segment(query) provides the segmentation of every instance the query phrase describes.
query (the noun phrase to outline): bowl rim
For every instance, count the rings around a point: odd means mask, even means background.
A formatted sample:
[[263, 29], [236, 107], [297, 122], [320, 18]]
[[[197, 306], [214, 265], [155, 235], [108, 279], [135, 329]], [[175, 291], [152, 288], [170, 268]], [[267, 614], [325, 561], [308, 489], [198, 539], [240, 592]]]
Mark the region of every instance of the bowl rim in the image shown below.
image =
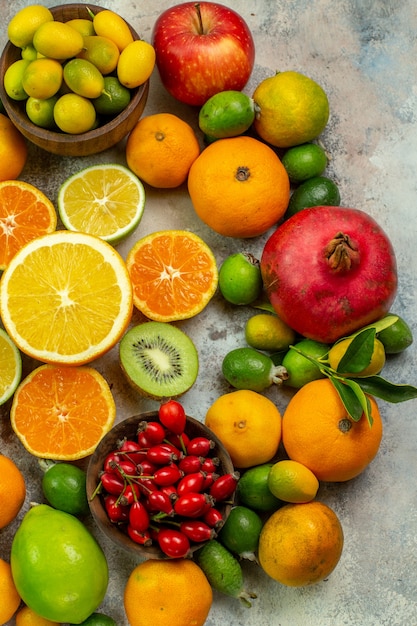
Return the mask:
[[[99, 529], [105, 536], [130, 553], [134, 553], [146, 559], [152, 559], [165, 560], [170, 558], [161, 551], [159, 547], [155, 544], [148, 547], [137, 544], [115, 524], [110, 521], [105, 512], [101, 499], [98, 494], [93, 497], [99, 482], [99, 472], [102, 467], [102, 462], [106, 454], [105, 450], [111, 442], [112, 446], [109, 450], [114, 450], [116, 443], [126, 435], [126, 429], [138, 425], [140, 421], [146, 420], [150, 421], [158, 419], [158, 410], [148, 411], [133, 415], [119, 422], [102, 438], [89, 460], [86, 472], [86, 485], [87, 497], [92, 517]], [[218, 456], [217, 451], [221, 451], [221, 459], [222, 473], [234, 472], [235, 470], [230, 456], [224, 445], [216, 435], [202, 422], [186, 414], [188, 422], [196, 428], [202, 428], [209, 433], [210, 438], [214, 441], [214, 456]], [[223, 519], [227, 519], [233, 504], [233, 497], [230, 502], [222, 503]], [[204, 543], [192, 543], [191, 548], [191, 554], [200, 548]]]
[[[141, 85], [131, 90], [131, 98], [129, 104], [118, 114], [96, 128], [79, 134], [70, 134], [40, 127], [30, 121], [25, 114], [24, 105], [25, 101], [14, 101], [5, 93], [3, 79], [0, 79], [0, 95], [5, 111], [12, 122], [25, 137], [37, 145], [45, 149], [48, 143], [57, 147], [53, 151], [59, 153], [59, 147], [63, 147], [69, 144], [91, 144], [107, 135], [111, 138], [111, 133], [127, 121], [142, 99], [147, 97], [149, 89], [149, 79]], [[49, 8], [53, 15], [59, 11], [87, 8], [96, 13], [103, 11], [105, 7], [90, 4], [74, 3], [58, 5]], [[11, 42], [7, 41], [0, 56], [0, 72], [3, 77], [7, 68], [6, 59], [11, 54], [18, 55], [20, 49]], [[141, 39], [140, 34], [126, 21], [135, 41]], [[80, 155], [85, 154], [81, 151]]]

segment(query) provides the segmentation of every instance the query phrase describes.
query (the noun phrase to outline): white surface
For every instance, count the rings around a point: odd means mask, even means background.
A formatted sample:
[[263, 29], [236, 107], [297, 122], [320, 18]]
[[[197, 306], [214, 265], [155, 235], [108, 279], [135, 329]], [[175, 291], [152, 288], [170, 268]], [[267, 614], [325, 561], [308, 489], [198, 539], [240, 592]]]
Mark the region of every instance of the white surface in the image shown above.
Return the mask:
[[[326, 173], [339, 184], [343, 205], [362, 209], [374, 216], [390, 237], [397, 255], [400, 288], [392, 310], [405, 317], [417, 337], [416, 310], [416, 261], [417, 229], [415, 215], [417, 146], [417, 39], [417, 10], [414, 0], [318, 0], [285, 2], [281, 0], [224, 0], [247, 20], [256, 44], [256, 67], [245, 91], [250, 95], [259, 81], [279, 70], [297, 70], [318, 81], [328, 93], [332, 115], [321, 140], [332, 159]], [[368, 469], [358, 478], [346, 484], [322, 485], [318, 497], [336, 510], [345, 532], [345, 547], [339, 564], [328, 580], [310, 588], [288, 589], [267, 578], [254, 564], [244, 565], [247, 587], [259, 594], [249, 610], [234, 600], [217, 594], [206, 626], [308, 626], [400, 626], [417, 624], [416, 536], [417, 532], [416, 401], [399, 405], [380, 404], [385, 428], [380, 453]], [[200, 420], [216, 397], [229, 390], [221, 376], [221, 360], [230, 349], [244, 344], [243, 327], [252, 310], [233, 308], [217, 296], [196, 319], [180, 324], [196, 343], [200, 356], [200, 372], [195, 386], [182, 398], [187, 412]], [[185, 187], [169, 192], [148, 189], [144, 217], [136, 232], [119, 249], [123, 256], [139, 237], [161, 228], [189, 228], [201, 236], [213, 249], [219, 264], [232, 252], [247, 249], [259, 257], [266, 236], [250, 241], [223, 238], [210, 231], [195, 215]], [[124, 164], [124, 143], [112, 150], [90, 158], [57, 158], [31, 146], [28, 163], [20, 178], [38, 186], [56, 203], [58, 188], [69, 175], [90, 164], [116, 161]], [[28, 498], [17, 522], [0, 532], [0, 557], [8, 560], [11, 540], [17, 524], [32, 500], [40, 499], [40, 470], [13, 435], [4, 409], [0, 424], [0, 450], [13, 457], [29, 479]], [[112, 616], [120, 626], [127, 625], [122, 604], [124, 584], [138, 560], [108, 544], [92, 525], [108, 556], [111, 576], [108, 593], [100, 610]], [[111, 382], [118, 406], [118, 420], [157, 406], [133, 393], [121, 377], [116, 350], [93, 364]], [[158, 14], [176, 1], [132, 2], [125, 1], [100, 3], [121, 13], [148, 42]], [[174, 112], [196, 126], [197, 111], [174, 101], [162, 88], [155, 70], [145, 113]], [[390, 359], [383, 374], [395, 382], [416, 384], [416, 344], [401, 355]], [[6, 23], [17, 10], [31, 2], [0, 0], [3, 24], [0, 45], [6, 44]], [[267, 394], [283, 410], [290, 394], [272, 388]]]

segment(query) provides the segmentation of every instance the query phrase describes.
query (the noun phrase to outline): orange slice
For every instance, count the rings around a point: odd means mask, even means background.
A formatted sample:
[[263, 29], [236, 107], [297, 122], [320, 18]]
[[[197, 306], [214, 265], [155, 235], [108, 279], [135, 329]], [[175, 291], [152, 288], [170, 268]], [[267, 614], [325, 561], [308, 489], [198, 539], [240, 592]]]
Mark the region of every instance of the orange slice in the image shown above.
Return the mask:
[[4, 270], [17, 251], [21, 249], [26, 243], [44, 234], [53, 232], [56, 228], [57, 222], [57, 215], [53, 204], [40, 190], [28, 183], [16, 180], [0, 181], [0, 270]]
[[139, 240], [128, 253], [126, 263], [133, 286], [134, 305], [148, 318], [155, 321], [168, 322], [190, 318], [194, 316], [204, 309], [216, 291], [218, 280], [218, 272], [215, 258], [211, 250], [205, 242], [192, 232], [177, 230], [167, 230], [153, 233]]
[[25, 245], [13, 258], [4, 272], [0, 284], [0, 312], [5, 329], [20, 350], [26, 354], [42, 362], [71, 365], [81, 365], [96, 359], [114, 346], [127, 329], [133, 309], [132, 287], [125, 263], [122, 258], [110, 244], [95, 236], [62, 230], [39, 237]]
[[99, 441], [111, 428], [115, 421], [116, 411], [115, 402], [107, 382], [94, 368], [88, 366], [78, 367], [68, 367], [47, 364], [39, 367], [30, 373], [19, 385], [14, 395], [10, 414], [12, 427], [20, 441], [31, 454], [38, 457], [57, 460], [74, 460], [86, 457], [94, 451]]

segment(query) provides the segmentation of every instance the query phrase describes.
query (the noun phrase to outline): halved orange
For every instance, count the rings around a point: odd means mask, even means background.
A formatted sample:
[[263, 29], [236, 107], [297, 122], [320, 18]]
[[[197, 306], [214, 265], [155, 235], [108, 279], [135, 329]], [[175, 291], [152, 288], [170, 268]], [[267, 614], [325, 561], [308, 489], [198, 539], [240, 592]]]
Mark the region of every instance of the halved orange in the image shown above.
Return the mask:
[[115, 402], [108, 384], [101, 374], [90, 366], [74, 367], [47, 364], [40, 366], [31, 372], [19, 385], [14, 395], [10, 414], [12, 427], [20, 441], [29, 452], [35, 456], [42, 458], [60, 460], [74, 460], [84, 458], [93, 452], [101, 439], [111, 428], [115, 421], [116, 411]]
[[25, 244], [39, 236], [55, 231], [57, 223], [57, 215], [53, 203], [41, 191], [31, 184], [17, 180], [8, 180], [0, 182], [0, 270], [4, 270], [17, 251], [21, 249]]
[[132, 286], [124, 260], [110, 244], [95, 236], [62, 230], [39, 237], [25, 245], [13, 258], [4, 272], [0, 284], [0, 310], [3, 323], [9, 335], [22, 352], [42, 362], [70, 365], [81, 365], [96, 359], [114, 346], [127, 329], [133, 309]]
[[133, 298], [135, 307], [151, 320], [164, 322], [168, 322], [190, 318], [202, 311], [215, 293], [218, 282], [218, 271], [215, 258], [209, 246], [199, 237], [192, 232], [180, 230], [165, 230], [152, 233], [137, 241], [127, 255], [126, 263], [133, 287]]

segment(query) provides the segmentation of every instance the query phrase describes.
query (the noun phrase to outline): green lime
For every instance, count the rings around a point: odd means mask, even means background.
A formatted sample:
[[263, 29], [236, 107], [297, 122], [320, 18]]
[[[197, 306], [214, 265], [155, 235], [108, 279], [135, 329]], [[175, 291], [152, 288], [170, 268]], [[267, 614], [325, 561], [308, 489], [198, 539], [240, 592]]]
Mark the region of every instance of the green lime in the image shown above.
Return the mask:
[[233, 90], [227, 90], [218, 93], [209, 98], [199, 111], [199, 126], [203, 133], [212, 138], [224, 138], [237, 136], [243, 134], [253, 123], [255, 116], [255, 108], [253, 99], [242, 92]]
[[310, 360], [305, 356], [296, 351], [301, 350], [303, 353], [316, 359], [327, 354], [329, 350], [329, 346], [325, 344], [309, 339], [303, 339], [294, 345], [295, 350], [291, 347], [284, 357], [282, 364], [288, 372], [288, 378], [283, 383], [291, 387], [299, 388], [314, 380], [325, 377], [321, 372], [316, 364]]
[[104, 79], [104, 91], [100, 96], [92, 101], [97, 113], [105, 115], [116, 115], [123, 111], [129, 103], [131, 98], [131, 94], [130, 90], [122, 85], [116, 77], [110, 76], [106, 76]]
[[241, 505], [237, 505], [231, 510], [229, 515], [218, 536], [218, 540], [228, 549], [233, 553], [237, 554], [241, 558], [251, 560], [255, 560], [255, 552], [258, 546], [259, 537], [263, 524], [262, 520], [258, 514], [253, 510], [247, 507]]
[[[96, 612], [92, 614], [87, 618], [77, 626], [117, 626], [116, 622], [110, 617], [100, 613]], [[73, 626], [75, 625], [70, 625]]]
[[11, 99], [19, 101], [24, 100], [29, 96], [24, 89], [22, 83], [24, 72], [31, 62], [26, 59], [19, 59], [10, 65], [5, 72], [4, 77], [4, 88], [6, 93]]
[[398, 318], [392, 325], [377, 334], [378, 338], [384, 346], [385, 352], [387, 354], [396, 354], [401, 352], [410, 346], [413, 342], [413, 337], [411, 329], [405, 320], [399, 316], [397, 316]]
[[301, 145], [292, 147], [286, 151], [282, 158], [282, 162], [287, 172], [291, 182], [298, 184], [303, 182], [311, 178], [319, 176], [323, 173], [327, 165], [327, 157], [323, 148], [317, 144], [313, 143], [307, 143]]
[[54, 114], [54, 106], [58, 99], [58, 96], [52, 96], [51, 98], [43, 99], [35, 98], [30, 96], [26, 102], [26, 113], [31, 122], [40, 127], [48, 129], [52, 129], [55, 127]]
[[269, 473], [274, 463], [266, 463], [250, 468], [243, 473], [240, 478], [237, 487], [237, 494], [239, 503], [256, 511], [269, 512], [277, 510], [283, 503], [272, 494], [268, 486], [268, 479]]
[[219, 289], [225, 299], [232, 304], [241, 305], [246, 305], [256, 300], [261, 295], [263, 284], [259, 262], [251, 253], [240, 252], [231, 255], [224, 260], [219, 271]]
[[17, 590], [24, 603], [31, 607], [33, 611], [51, 621], [62, 623], [80, 623], [96, 611], [106, 595], [109, 577], [109, 569], [105, 554], [96, 540], [83, 523], [76, 517], [65, 512], [57, 510], [45, 504], [38, 504], [29, 509], [25, 515], [12, 540], [10, 560], [14, 582]]
[[295, 340], [295, 331], [286, 324], [276, 315], [272, 315], [268, 313], [261, 313], [253, 316], [247, 320], [245, 328], [245, 337], [248, 344], [252, 347], [258, 350], [271, 351], [279, 351], [287, 349]]
[[45, 497], [51, 506], [59, 510], [64, 511], [73, 515], [86, 515], [89, 511], [89, 507], [86, 492], [86, 473], [80, 468], [69, 463], [57, 463], [42, 460], [39, 462], [45, 473], [42, 478], [42, 489]]
[[292, 193], [287, 210], [285, 214], [285, 219], [308, 207], [319, 206], [336, 206], [340, 205], [340, 192], [335, 182], [328, 178], [323, 176], [316, 176], [305, 181]]
[[227, 382], [235, 388], [261, 392], [274, 384], [282, 384], [282, 373], [286, 371], [280, 366], [275, 366], [272, 360], [269, 356], [250, 347], [241, 347], [230, 351], [224, 358], [222, 364], [222, 372]]

